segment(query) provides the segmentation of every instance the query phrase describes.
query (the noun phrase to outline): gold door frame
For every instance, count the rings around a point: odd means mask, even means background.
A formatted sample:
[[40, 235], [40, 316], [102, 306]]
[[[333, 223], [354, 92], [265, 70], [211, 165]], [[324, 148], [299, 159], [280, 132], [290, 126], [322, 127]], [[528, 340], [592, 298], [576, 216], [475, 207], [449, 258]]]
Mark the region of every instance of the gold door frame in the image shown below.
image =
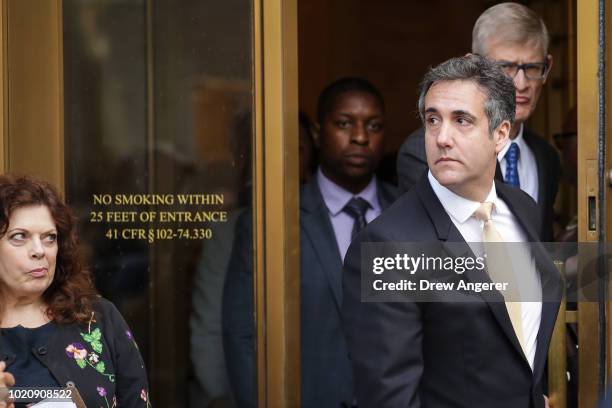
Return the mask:
[[[598, 161], [599, 125], [599, 97], [600, 93], [598, 77], [599, 37], [599, 0], [579, 0], [577, 4], [577, 45], [578, 142], [578, 242], [598, 242], [600, 233], [599, 228], [599, 187], [601, 171]], [[579, 357], [579, 407], [596, 407], [599, 399], [599, 350], [598, 321], [599, 315], [598, 304], [594, 302], [580, 302], [578, 307]], [[597, 205], [595, 230], [588, 230], [588, 198], [593, 196]], [[608, 85], [604, 92], [606, 101], [612, 101], [612, 89], [610, 85], [610, 73], [611, 59], [608, 51], [607, 70], [604, 74]], [[608, 6], [605, 18], [607, 27], [605, 35], [608, 44], [612, 39], [612, 33], [610, 8]], [[606, 230], [612, 233], [612, 214], [608, 200], [606, 212]], [[607, 343], [607, 376], [609, 376], [611, 367], [610, 349], [610, 336], [608, 335]], [[606, 146], [612, 142], [608, 132]], [[612, 327], [608, 318], [608, 334]], [[609, 183], [604, 195], [608, 196]], [[609, 124], [609, 108], [606, 119]], [[609, 162], [605, 165], [610, 168]]]
[[33, 175], [50, 181], [62, 191], [64, 186], [63, 97], [62, 6], [62, 0], [47, 1], [29, 0], [2, 0], [0, 9], [2, 26], [1, 30], [0, 67], [2, 74], [0, 85], [0, 112], [1, 152], [0, 159], [3, 170]]
[[[254, 149], [253, 171], [255, 184], [254, 193], [255, 235], [253, 252], [255, 269], [254, 287], [257, 318], [257, 369], [259, 406], [299, 406], [299, 318], [299, 218], [297, 54], [297, 0], [253, 0], [254, 102]], [[64, 184], [62, 0], [0, 0], [0, 135], [0, 171], [34, 175], [52, 182], [63, 192]]]
[[264, 0], [254, 2], [255, 104], [254, 179], [256, 183], [254, 206], [255, 234], [254, 241], [255, 297], [257, 318], [257, 371], [258, 407], [300, 406], [300, 311], [299, 290], [300, 282], [299, 259], [299, 202], [298, 131], [297, 0]]

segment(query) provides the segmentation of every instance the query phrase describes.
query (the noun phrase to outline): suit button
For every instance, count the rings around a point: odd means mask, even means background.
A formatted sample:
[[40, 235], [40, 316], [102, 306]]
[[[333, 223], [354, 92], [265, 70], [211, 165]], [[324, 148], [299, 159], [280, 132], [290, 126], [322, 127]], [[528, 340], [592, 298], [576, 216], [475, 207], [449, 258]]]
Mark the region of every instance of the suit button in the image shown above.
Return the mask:
[[42, 346], [37, 349], [37, 353], [41, 356], [43, 356], [47, 354], [47, 348], [43, 346]]

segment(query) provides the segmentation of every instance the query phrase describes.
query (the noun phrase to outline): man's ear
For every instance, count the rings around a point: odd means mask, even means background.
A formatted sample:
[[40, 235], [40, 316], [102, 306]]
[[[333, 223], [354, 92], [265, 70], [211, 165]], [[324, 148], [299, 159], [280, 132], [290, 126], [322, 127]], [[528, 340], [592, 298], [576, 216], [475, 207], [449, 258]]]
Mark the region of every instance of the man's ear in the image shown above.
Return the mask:
[[501, 151], [508, 141], [509, 139], [511, 127], [510, 121], [505, 120], [493, 131], [493, 136], [495, 144], [495, 153], [496, 155]]
[[313, 124], [311, 130], [312, 130], [312, 134], [313, 140], [314, 145], [317, 149], [320, 148], [320, 125], [318, 122]]
[[553, 64], [553, 57], [550, 53], [548, 56], [547, 54], [546, 60], [547, 66], [545, 75], [543, 79], [543, 84], [545, 84], [547, 80], [549, 74], [552, 68]]

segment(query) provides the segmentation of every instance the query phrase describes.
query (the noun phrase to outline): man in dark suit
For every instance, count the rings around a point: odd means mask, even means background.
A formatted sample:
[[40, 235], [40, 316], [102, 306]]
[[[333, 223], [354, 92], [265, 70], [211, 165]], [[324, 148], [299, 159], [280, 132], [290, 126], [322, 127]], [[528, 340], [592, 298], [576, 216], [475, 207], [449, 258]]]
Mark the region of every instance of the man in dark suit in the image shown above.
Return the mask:
[[[476, 294], [471, 302], [452, 302], [442, 293], [431, 302], [384, 302], [362, 299], [362, 275], [373, 271], [361, 270], [362, 244], [370, 242], [387, 243], [416, 242], [442, 243], [456, 242], [470, 250], [476, 241], [487, 241], [487, 232], [493, 229], [503, 241], [516, 242], [538, 241], [538, 214], [532, 199], [523, 192], [494, 180], [497, 153], [506, 145], [514, 118], [515, 100], [512, 82], [498, 67], [483, 57], [472, 55], [449, 60], [430, 70], [422, 81], [419, 109], [425, 127], [426, 153], [430, 171], [409, 191], [360, 233], [352, 243], [345, 259], [343, 279], [344, 298], [342, 309], [344, 327], [355, 376], [355, 387], [360, 407], [510, 408], [545, 407], [542, 382], [548, 347], [557, 313], [561, 288], [557, 271], [539, 242], [532, 244], [533, 266], [515, 271], [522, 282], [530, 282], [544, 301], [515, 302], [496, 292], [490, 295]], [[485, 281], [500, 264], [489, 260], [486, 270], [467, 272], [457, 278], [476, 282]], [[481, 212], [488, 207], [486, 216]]]
[[[495, 178], [522, 189], [537, 202], [540, 211], [542, 223], [541, 241], [553, 241], [553, 208], [558, 186], [560, 171], [560, 164], [557, 152], [548, 142], [524, 126], [536, 107], [542, 87], [545, 83], [553, 62], [552, 56], [548, 54], [548, 34], [545, 24], [533, 11], [522, 5], [515, 3], [502, 3], [487, 9], [479, 18], [475, 24], [472, 37], [472, 52], [484, 56], [500, 63], [507, 75], [513, 78], [516, 92], [516, 113], [515, 122], [510, 133], [510, 143], [498, 153], [499, 166]], [[397, 167], [400, 189], [406, 191], [418, 181], [427, 168], [425, 153], [424, 132], [422, 128], [412, 133], [401, 146], [398, 154]]]
[[[345, 78], [332, 83], [322, 92], [318, 102], [318, 130], [315, 139], [321, 165], [312, 180], [302, 188], [300, 201], [301, 299], [301, 407], [351, 407], [355, 400], [352, 371], [340, 320], [340, 309], [342, 302], [342, 261], [353, 235], [391, 203], [397, 195], [394, 188], [376, 180], [374, 175], [382, 154], [384, 131], [384, 108], [382, 96], [377, 89], [366, 80], [358, 78]], [[251, 215], [248, 211], [239, 222], [237, 238], [228, 270], [223, 299], [223, 320], [224, 342], [230, 382], [238, 407], [255, 406], [254, 380], [253, 303]]]

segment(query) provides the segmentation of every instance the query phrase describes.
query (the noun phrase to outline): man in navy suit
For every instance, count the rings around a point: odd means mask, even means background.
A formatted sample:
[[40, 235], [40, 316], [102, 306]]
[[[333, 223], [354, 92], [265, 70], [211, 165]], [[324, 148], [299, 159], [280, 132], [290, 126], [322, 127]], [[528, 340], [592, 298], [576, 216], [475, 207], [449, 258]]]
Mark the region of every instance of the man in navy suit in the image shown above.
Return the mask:
[[[483, 57], [471, 55], [444, 62], [427, 73], [420, 87], [419, 110], [424, 124], [426, 153], [429, 170], [412, 189], [402, 196], [378, 218], [367, 226], [353, 241], [346, 255], [343, 278], [343, 320], [347, 342], [354, 369], [358, 407], [512, 408], [545, 407], [542, 381], [548, 348], [558, 308], [561, 288], [557, 271], [539, 243], [533, 243], [534, 266], [516, 272], [522, 282], [530, 281], [544, 301], [518, 302], [518, 313], [510, 312], [517, 304], [496, 295], [479, 295], [470, 302], [452, 302], [441, 294], [436, 302], [366, 302], [361, 299], [361, 269], [362, 242], [454, 242], [465, 245], [486, 240], [486, 228], [496, 227], [497, 235], [507, 242], [530, 242], [538, 240], [538, 213], [535, 203], [527, 194], [494, 179], [498, 153], [506, 146], [514, 119], [515, 99], [513, 81], [503, 74], [499, 67]], [[480, 282], [498, 266], [493, 261], [486, 271], [467, 271], [462, 279]], [[482, 208], [488, 208], [487, 217], [482, 216]]]
[[[382, 154], [384, 135], [384, 109], [383, 98], [377, 89], [366, 80], [358, 78], [343, 78], [329, 85], [320, 95], [318, 103], [318, 125], [315, 140], [321, 165], [312, 180], [302, 188], [300, 202], [301, 300], [301, 406], [316, 408], [349, 407], [355, 404], [352, 370], [340, 321], [340, 309], [342, 302], [342, 260], [353, 236], [393, 201], [397, 194], [392, 187], [376, 180], [374, 175]], [[253, 329], [253, 303], [251, 215], [248, 211], [238, 222], [237, 234], [226, 280], [223, 301], [223, 327], [225, 351], [231, 387], [238, 407], [255, 406], [255, 383]]]
[[[472, 52], [486, 57], [497, 62], [503, 67], [504, 71], [513, 81], [515, 88], [516, 115], [510, 134], [511, 141], [498, 154], [499, 165], [496, 174], [496, 178], [524, 191], [536, 201], [541, 217], [541, 241], [553, 241], [553, 209], [561, 171], [559, 158], [555, 149], [544, 139], [526, 127], [525, 123], [535, 110], [541, 91], [553, 64], [553, 58], [548, 52], [549, 37], [545, 24], [537, 14], [528, 8], [518, 3], [507, 2], [490, 7], [479, 17], [474, 26], [472, 36]], [[415, 184], [427, 169], [423, 127], [408, 136], [398, 152], [397, 167], [400, 188], [405, 192]]]

